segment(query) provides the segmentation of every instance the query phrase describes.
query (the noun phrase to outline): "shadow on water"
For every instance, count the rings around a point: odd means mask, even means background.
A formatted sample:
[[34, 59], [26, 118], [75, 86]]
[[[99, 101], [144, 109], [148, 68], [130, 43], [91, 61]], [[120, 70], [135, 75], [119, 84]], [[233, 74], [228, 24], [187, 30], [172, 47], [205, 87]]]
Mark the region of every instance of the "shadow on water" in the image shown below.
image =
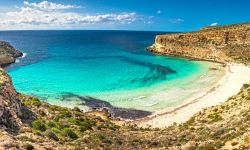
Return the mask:
[[99, 59], [112, 59], [116, 58], [129, 63], [140, 66], [147, 67], [152, 71], [156, 71], [161, 73], [164, 74], [176, 73], [176, 71], [168, 67], [161, 65], [148, 62], [142, 61], [141, 61], [134, 59], [124, 56], [101, 56], [97, 57], [73, 57], [71, 58], [84, 60]]
[[[150, 73], [145, 75], [140, 78], [134, 79], [129, 82], [132, 83], [137, 83], [146, 84], [150, 85], [156, 81], [161, 81], [166, 80], [167, 76], [170, 74], [176, 74], [177, 72], [169, 67], [163, 65], [151, 63], [152, 62], [138, 60], [136, 59], [124, 56], [106, 56], [92, 57], [88, 57], [76, 56], [71, 58], [76, 59], [85, 60], [104, 59], [118, 59], [121, 61], [129, 63], [135, 65], [143, 67], [148, 68]], [[126, 82], [127, 84], [127, 81], [123, 81]]]
[[108, 102], [102, 100], [87, 96], [82, 96], [71, 93], [63, 93], [62, 97], [62, 101], [69, 101], [73, 99], [75, 99], [79, 101], [81, 106], [82, 105], [87, 106], [92, 109], [97, 109], [104, 108], [108, 109], [111, 114], [112, 117], [117, 117], [125, 119], [137, 119], [145, 117], [152, 114], [152, 112], [140, 110], [134, 109], [125, 108], [121, 108], [113, 106]]

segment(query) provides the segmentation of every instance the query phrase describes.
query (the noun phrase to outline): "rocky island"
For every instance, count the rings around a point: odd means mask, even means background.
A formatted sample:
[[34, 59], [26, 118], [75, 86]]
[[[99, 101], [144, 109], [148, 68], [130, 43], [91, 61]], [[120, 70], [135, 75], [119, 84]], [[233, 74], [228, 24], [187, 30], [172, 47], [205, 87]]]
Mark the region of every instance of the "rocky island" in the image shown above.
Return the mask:
[[[151, 128], [153, 127], [140, 128], [132, 122], [128, 122], [110, 117], [109, 113], [104, 110], [85, 113], [78, 108], [71, 109], [48, 104], [36, 98], [16, 92], [11, 80], [7, 73], [2, 69], [0, 71], [0, 149], [63, 149], [67, 150], [72, 149], [200, 149], [204, 150], [223, 149], [250, 149], [250, 86], [249, 81], [243, 85], [238, 94], [232, 96], [219, 105], [209, 107], [197, 112], [184, 123], [177, 124], [175, 123], [163, 128]], [[227, 63], [239, 63], [250, 64], [250, 59], [249, 32], [250, 24], [239, 24], [229, 26], [205, 28], [198, 32], [186, 33], [181, 33], [170, 35], [160, 35], [156, 37], [156, 43], [148, 49], [151, 51], [160, 54], [177, 56]], [[5, 65], [14, 62], [16, 57], [23, 55], [5, 42], [1, 42], [0, 52], [1, 56], [0, 59], [1, 65]], [[244, 74], [248, 80], [250, 74]], [[215, 101], [219, 101], [220, 97], [216, 97]]]

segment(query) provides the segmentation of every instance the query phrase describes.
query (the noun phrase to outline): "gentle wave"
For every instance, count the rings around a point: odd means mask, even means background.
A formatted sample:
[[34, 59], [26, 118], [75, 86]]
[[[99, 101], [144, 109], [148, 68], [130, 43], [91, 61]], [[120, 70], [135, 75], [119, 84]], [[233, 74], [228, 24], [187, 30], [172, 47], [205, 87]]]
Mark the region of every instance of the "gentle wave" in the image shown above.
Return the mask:
[[23, 53], [23, 55], [15, 60], [15, 63], [20, 63], [20, 59], [22, 59], [26, 57], [27, 55], [27, 53]]
[[133, 98], [133, 100], [137, 100], [146, 98], [146, 96], [141, 96]]
[[149, 103], [144, 106], [148, 107], [151, 107], [158, 104], [158, 102], [153, 102], [155, 103]]
[[22, 57], [19, 58], [25, 58], [27, 55], [27, 53], [23, 53]]

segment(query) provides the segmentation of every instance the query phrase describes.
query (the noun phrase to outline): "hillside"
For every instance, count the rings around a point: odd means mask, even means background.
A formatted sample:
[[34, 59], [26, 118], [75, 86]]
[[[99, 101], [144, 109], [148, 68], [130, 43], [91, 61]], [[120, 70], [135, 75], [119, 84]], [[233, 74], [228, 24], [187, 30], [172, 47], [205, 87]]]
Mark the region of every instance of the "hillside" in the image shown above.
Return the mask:
[[228, 62], [235, 62], [248, 63], [250, 59], [250, 23], [246, 23], [242, 24], [239, 24], [224, 26], [209, 27], [203, 28], [199, 31], [195, 32], [184, 33], [172, 34], [160, 35], [156, 36], [155, 42], [152, 46], [148, 47], [148, 50], [155, 53], [165, 55], [186, 57], [188, 58], [206, 60], [225, 63]]

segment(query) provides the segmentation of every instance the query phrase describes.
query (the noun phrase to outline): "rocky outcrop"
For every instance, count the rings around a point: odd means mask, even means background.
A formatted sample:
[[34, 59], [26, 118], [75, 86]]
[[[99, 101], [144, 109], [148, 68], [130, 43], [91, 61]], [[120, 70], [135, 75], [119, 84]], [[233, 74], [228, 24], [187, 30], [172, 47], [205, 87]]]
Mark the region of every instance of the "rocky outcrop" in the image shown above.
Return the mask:
[[0, 66], [4, 66], [9, 64], [14, 63], [17, 57], [21, 57], [23, 54], [19, 51], [17, 50], [7, 42], [3, 41], [0, 41]]
[[228, 62], [236, 60], [242, 60], [243, 62], [250, 59], [250, 23], [243, 23], [245, 24], [240, 24], [224, 26], [212, 27], [208, 27], [204, 28], [197, 32], [182, 33], [161, 35], [156, 36], [155, 42], [152, 46], [148, 47], [148, 50], [155, 53], [160, 54], [174, 56], [178, 56], [197, 59], [207, 60], [219, 62]]
[[17, 93], [14, 88], [12, 84], [12, 82], [9, 76], [5, 73], [3, 69], [0, 69], [0, 126], [3, 126], [7, 128], [16, 128], [23, 124], [22, 123], [21, 119], [20, 119], [22, 115], [22, 107], [21, 103], [17, 97]]
[[[18, 97], [18, 94], [15, 89], [12, 83], [11, 79], [5, 71], [0, 67], [0, 126], [7, 129], [17, 129], [27, 120], [31, 118], [35, 118], [32, 113], [26, 107], [22, 105]], [[21, 52], [17, 50], [7, 42], [0, 41], [0, 66], [4, 66], [14, 62], [17, 57], [21, 57], [22, 56]]]
[[[13, 129], [19, 127], [22, 123], [21, 119], [19, 118], [22, 116], [21, 109], [22, 107], [20, 102], [17, 97], [17, 93], [14, 88], [12, 84], [12, 82], [10, 78], [1, 67], [0, 70], [0, 126], [7, 128], [11, 128]], [[0, 66], [2, 66], [15, 62], [15, 58], [18, 57], [22, 56], [22, 53], [18, 51], [8, 43], [6, 42], [0, 41]]]

